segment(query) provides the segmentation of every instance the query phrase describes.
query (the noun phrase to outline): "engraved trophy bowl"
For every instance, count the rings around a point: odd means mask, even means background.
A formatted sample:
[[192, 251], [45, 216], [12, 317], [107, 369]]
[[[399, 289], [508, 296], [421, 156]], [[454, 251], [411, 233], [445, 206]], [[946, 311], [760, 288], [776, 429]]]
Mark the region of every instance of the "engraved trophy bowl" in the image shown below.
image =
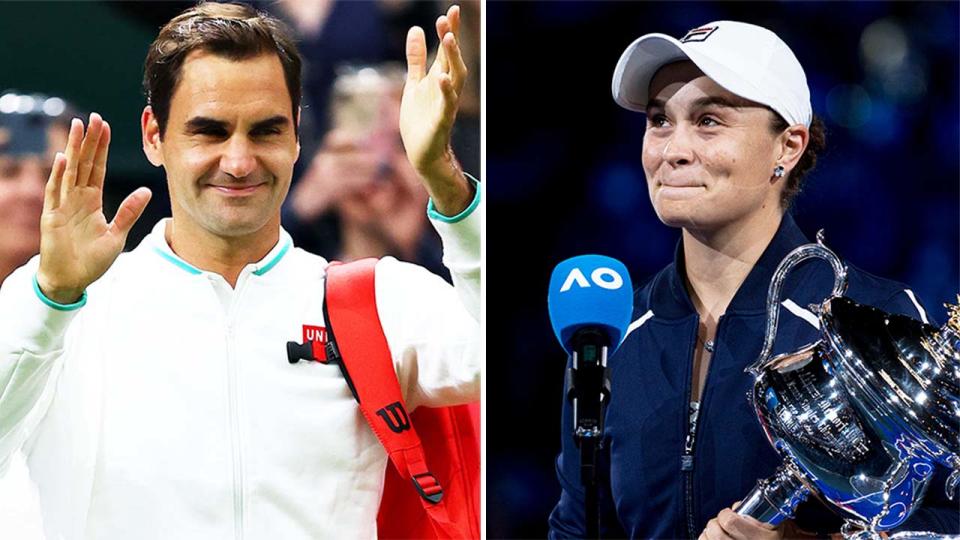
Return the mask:
[[934, 342], [941, 331], [932, 326], [901, 315], [891, 315], [872, 307], [860, 305], [843, 296], [825, 301], [820, 318], [824, 335], [833, 353], [826, 356], [829, 369], [841, 382], [851, 397], [851, 402], [874, 422], [877, 430], [886, 430], [907, 436], [897, 444], [914, 445], [903, 450], [923, 456], [955, 471], [946, 490], [952, 496], [957, 481], [960, 446], [960, 402], [957, 398], [956, 374], [958, 363], [924, 344]]
[[[960, 478], [958, 424], [960, 409], [957, 394], [960, 367], [960, 308], [953, 307], [951, 319], [942, 329], [899, 315], [892, 315], [844, 297], [847, 269], [817, 234], [819, 242], [798, 247], [781, 262], [771, 282], [767, 302], [768, 320], [763, 350], [748, 371], [754, 375], [755, 383], [751, 398], [766, 437], [784, 458], [784, 463], [770, 479], [760, 480], [737, 511], [773, 525], [791, 517], [796, 506], [811, 493], [835, 508], [844, 519], [843, 536], [849, 539], [879, 538], [879, 533], [901, 525], [921, 500], [937, 464], [954, 470], [945, 487], [951, 498]], [[800, 262], [813, 257], [827, 260], [835, 271], [834, 291], [820, 306], [811, 306], [819, 318], [820, 339], [797, 350], [770, 358], [777, 329], [781, 286], [788, 272]], [[944, 538], [933, 533], [897, 533], [895, 538]]]

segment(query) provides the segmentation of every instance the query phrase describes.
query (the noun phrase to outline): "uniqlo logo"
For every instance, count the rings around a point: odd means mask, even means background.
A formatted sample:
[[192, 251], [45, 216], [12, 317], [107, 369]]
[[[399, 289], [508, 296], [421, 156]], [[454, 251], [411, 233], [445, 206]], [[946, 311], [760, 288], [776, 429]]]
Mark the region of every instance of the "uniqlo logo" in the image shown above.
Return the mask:
[[325, 347], [328, 341], [326, 328], [321, 326], [303, 325], [303, 330], [302, 339], [304, 344], [311, 343], [314, 359], [321, 362], [327, 362]]
[[312, 341], [320, 341], [325, 344], [327, 341], [327, 332], [325, 327], [303, 325], [303, 337], [302, 335], [303, 342]]

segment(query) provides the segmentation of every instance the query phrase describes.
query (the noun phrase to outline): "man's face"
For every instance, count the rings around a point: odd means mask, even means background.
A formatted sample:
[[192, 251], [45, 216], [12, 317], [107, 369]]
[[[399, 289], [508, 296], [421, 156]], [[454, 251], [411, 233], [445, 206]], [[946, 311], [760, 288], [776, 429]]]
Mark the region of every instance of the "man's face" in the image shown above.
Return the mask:
[[167, 126], [160, 148], [170, 190], [174, 220], [196, 231], [202, 230], [219, 237], [245, 236], [258, 232], [268, 225], [279, 227], [280, 206], [288, 191], [299, 150], [291, 111], [292, 105], [280, 61], [275, 54], [265, 54], [251, 59], [234, 61], [197, 50], [187, 57], [182, 67], [181, 79], [171, 100]]
[[739, 97], [724, 89], [703, 74], [691, 61], [668, 64], [658, 72], [651, 83], [651, 100], [647, 110], [647, 126], [644, 138], [642, 159], [651, 200], [659, 218], [667, 225], [695, 230], [714, 230], [728, 224], [741, 221], [757, 211], [772, 211], [771, 205], [779, 206], [779, 195], [784, 182], [771, 183], [772, 172], [777, 162], [779, 149], [776, 137], [770, 132], [771, 112], [762, 106]]
[[47, 131], [47, 143], [48, 151], [44, 154], [10, 155], [0, 153], [0, 257], [2, 265], [13, 264], [21, 264], [39, 251], [40, 233], [40, 218], [43, 206], [44, 187], [50, 173], [54, 151], [65, 149], [66, 131], [62, 126], [51, 126]]
[[40, 216], [42, 211], [44, 185], [50, 171], [50, 162], [40, 155], [14, 156], [0, 155], [0, 252], [3, 258], [11, 257], [20, 262], [38, 252]]

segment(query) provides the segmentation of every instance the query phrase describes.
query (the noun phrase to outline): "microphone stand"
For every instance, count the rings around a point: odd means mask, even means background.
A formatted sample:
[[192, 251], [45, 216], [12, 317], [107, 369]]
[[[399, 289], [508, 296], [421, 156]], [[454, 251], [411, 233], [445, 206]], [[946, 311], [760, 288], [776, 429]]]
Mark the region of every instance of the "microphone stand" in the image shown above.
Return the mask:
[[586, 328], [578, 331], [573, 337], [572, 367], [567, 370], [567, 399], [572, 400], [574, 423], [574, 438], [580, 451], [580, 475], [585, 494], [586, 539], [599, 539], [600, 522], [598, 492], [597, 455], [603, 444], [603, 428], [605, 408], [610, 396], [610, 382], [607, 364], [608, 345], [606, 336], [596, 329]]

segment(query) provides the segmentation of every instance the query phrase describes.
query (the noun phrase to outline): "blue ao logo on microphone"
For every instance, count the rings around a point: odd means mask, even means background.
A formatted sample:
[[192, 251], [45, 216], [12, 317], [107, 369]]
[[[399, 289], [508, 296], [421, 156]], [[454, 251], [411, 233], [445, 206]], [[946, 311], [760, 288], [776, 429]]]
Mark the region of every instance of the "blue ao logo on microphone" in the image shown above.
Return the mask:
[[611, 354], [618, 346], [630, 322], [633, 309], [633, 287], [626, 267], [618, 260], [600, 255], [582, 255], [565, 260], [556, 266], [551, 276], [548, 292], [548, 310], [555, 334], [566, 351], [571, 352], [573, 336], [580, 330], [586, 328], [598, 329], [607, 336]]

